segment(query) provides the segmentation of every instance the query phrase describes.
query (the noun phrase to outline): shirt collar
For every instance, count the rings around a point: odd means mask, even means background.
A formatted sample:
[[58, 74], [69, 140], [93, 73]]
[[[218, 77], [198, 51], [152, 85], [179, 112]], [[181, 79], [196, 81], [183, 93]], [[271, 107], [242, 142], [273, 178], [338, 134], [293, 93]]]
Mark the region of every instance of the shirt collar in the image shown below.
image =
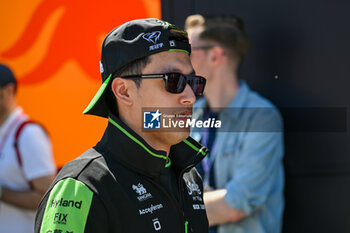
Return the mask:
[[[239, 87], [237, 93], [233, 99], [231, 101], [228, 107], [226, 107], [224, 111], [220, 114], [220, 118], [222, 115], [226, 115], [234, 119], [234, 120], [238, 120], [242, 110], [246, 105], [247, 100], [250, 90], [250, 89], [244, 80], [239, 80]], [[208, 105], [208, 101], [204, 98], [202, 98], [197, 101], [196, 100], [195, 107], [196, 111], [194, 111], [194, 118], [201, 118], [204, 113], [204, 108]]]
[[123, 165], [134, 171], [150, 177], [159, 177], [163, 170], [172, 165], [175, 171], [180, 171], [188, 167], [193, 166], [203, 159], [207, 153], [207, 149], [191, 138], [188, 138], [182, 142], [171, 147], [168, 159], [166, 156], [166, 152], [154, 149], [141, 137], [117, 117], [113, 115], [110, 115], [107, 128], [100, 142], [96, 145], [95, 149], [100, 152], [105, 156], [109, 156]]
[[15, 119], [21, 114], [22, 114], [23, 111], [21, 107], [16, 107], [10, 114], [3, 124], [2, 125], [1, 127], [0, 125], [0, 137], [3, 137], [3, 134], [7, 131], [8, 127], [10, 127]]

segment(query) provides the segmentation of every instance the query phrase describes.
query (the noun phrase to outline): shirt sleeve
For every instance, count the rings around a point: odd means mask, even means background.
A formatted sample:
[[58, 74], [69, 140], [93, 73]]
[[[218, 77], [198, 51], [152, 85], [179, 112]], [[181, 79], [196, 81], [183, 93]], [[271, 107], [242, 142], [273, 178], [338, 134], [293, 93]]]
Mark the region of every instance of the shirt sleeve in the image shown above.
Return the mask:
[[39, 206], [35, 222], [35, 233], [60, 232], [88, 233], [95, 232], [103, 233], [108, 232], [108, 226], [106, 218], [106, 212], [103, 205], [96, 195], [83, 183], [72, 178], [67, 178], [58, 182], [49, 193], [46, 194]]
[[[266, 204], [268, 198], [274, 195], [274, 198], [282, 198], [284, 178], [282, 161], [284, 150], [283, 142], [282, 121], [279, 115], [274, 114], [273, 117], [258, 117], [251, 119], [259, 124], [263, 124], [269, 128], [277, 128], [281, 129], [274, 132], [269, 131], [253, 132], [243, 132], [244, 136], [238, 152], [238, 158], [232, 168], [234, 171], [234, 178], [228, 182], [226, 186], [227, 192], [225, 200], [231, 208], [242, 210], [248, 215], [261, 208]], [[253, 122], [251, 127], [255, 127]]]
[[53, 159], [53, 155], [50, 140], [42, 128], [42, 127], [36, 124], [27, 124], [23, 129], [19, 136], [18, 140], [18, 144], [21, 158], [22, 162], [22, 167], [27, 180], [32, 180], [36, 178], [56, 173], [56, 166]]

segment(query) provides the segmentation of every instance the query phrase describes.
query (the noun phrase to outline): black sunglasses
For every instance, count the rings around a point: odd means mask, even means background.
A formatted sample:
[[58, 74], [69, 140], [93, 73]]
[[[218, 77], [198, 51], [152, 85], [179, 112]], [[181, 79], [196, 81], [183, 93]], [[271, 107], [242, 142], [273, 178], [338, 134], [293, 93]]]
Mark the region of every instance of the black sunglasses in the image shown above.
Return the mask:
[[163, 78], [165, 81], [165, 88], [168, 92], [173, 93], [181, 93], [185, 90], [186, 84], [189, 84], [195, 95], [197, 97], [203, 94], [204, 88], [205, 88], [206, 80], [205, 78], [200, 76], [186, 75], [179, 73], [165, 73], [163, 74], [149, 74], [135, 75], [121, 76], [121, 78], [127, 78], [125, 79], [132, 78], [152, 79]]

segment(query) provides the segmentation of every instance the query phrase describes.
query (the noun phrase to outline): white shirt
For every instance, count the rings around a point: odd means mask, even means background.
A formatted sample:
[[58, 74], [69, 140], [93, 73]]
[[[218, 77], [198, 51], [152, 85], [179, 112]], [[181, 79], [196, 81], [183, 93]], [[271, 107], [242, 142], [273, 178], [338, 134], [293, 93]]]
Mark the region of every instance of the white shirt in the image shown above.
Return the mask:
[[[56, 167], [53, 158], [51, 143], [48, 137], [41, 127], [35, 124], [29, 124], [23, 127], [18, 139], [18, 145], [22, 162], [22, 167], [19, 165], [14, 146], [15, 138], [15, 134], [20, 124], [26, 120], [28, 120], [28, 116], [24, 114], [22, 109], [18, 106], [11, 114], [0, 128], [0, 186], [9, 188], [13, 190], [24, 191], [30, 190], [29, 181], [44, 176], [56, 173]], [[0, 201], [0, 232], [13, 233], [34, 233], [34, 227], [35, 211], [23, 209]]]

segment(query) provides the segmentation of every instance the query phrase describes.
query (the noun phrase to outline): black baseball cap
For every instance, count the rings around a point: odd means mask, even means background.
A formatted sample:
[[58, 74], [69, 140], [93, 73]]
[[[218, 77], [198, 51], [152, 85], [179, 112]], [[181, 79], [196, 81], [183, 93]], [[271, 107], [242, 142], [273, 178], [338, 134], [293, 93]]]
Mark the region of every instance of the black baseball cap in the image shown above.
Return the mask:
[[17, 84], [15, 77], [13, 73], [10, 68], [5, 65], [1, 64], [0, 65], [0, 87], [4, 87], [9, 84], [12, 83], [16, 86]]
[[100, 70], [102, 78], [102, 85], [88, 106], [84, 111], [84, 114], [89, 114], [104, 117], [108, 117], [110, 110], [107, 103], [109, 94], [111, 93], [108, 89], [113, 78], [120, 74], [124, 67], [134, 61], [148, 56], [154, 54], [165, 51], [183, 51], [189, 54], [192, 52], [188, 40], [187, 33], [173, 25], [167, 22], [154, 18], [149, 18], [147, 19], [141, 19], [130, 21], [112, 30], [105, 38], [102, 44], [102, 48], [100, 66]]

